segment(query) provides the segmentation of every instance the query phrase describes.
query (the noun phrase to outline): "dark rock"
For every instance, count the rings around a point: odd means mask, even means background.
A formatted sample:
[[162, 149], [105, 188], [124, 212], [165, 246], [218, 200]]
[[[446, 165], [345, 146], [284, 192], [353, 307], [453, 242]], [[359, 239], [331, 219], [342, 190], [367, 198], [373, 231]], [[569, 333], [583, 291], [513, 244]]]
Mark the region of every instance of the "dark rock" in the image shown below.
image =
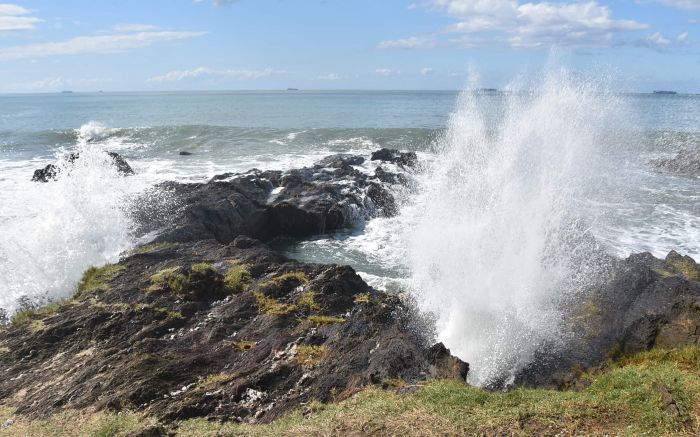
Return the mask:
[[[36, 169], [31, 180], [37, 182], [48, 182], [51, 180], [55, 180], [60, 172], [60, 168], [54, 164], [49, 164], [42, 169]], [[132, 168], [122, 156], [114, 152], [106, 152], [112, 160], [112, 163], [115, 167], [118, 173], [124, 175], [131, 175], [135, 173]], [[66, 156], [65, 161], [71, 164], [80, 158], [78, 153], [71, 153]]]
[[383, 148], [378, 151], [372, 153], [371, 158], [372, 161], [378, 160], [388, 162], [395, 163], [404, 166], [414, 166], [417, 162], [417, 155], [413, 152], [401, 152], [397, 150], [385, 148]]
[[[449, 377], [464, 380], [468, 366], [454, 357], [441, 345], [429, 348], [429, 339], [406, 326], [407, 304], [397, 297], [372, 290], [349, 266], [304, 264], [284, 258], [258, 241], [241, 236], [226, 246], [210, 240], [134, 254], [118, 263], [125, 268], [102, 289], [84, 291], [53, 313], [33, 316], [31, 323], [10, 325], [0, 333], [0, 342], [9, 350], [0, 355], [0, 399], [11, 399], [18, 414], [36, 418], [68, 409], [91, 407], [101, 409], [138, 411], [166, 422], [194, 417], [251, 422], [267, 422], [310, 400], [331, 401], [350, 395], [366, 384], [403, 380], [410, 383], [432, 377]], [[244, 269], [250, 274], [244, 287], [232, 294], [222, 291], [222, 280], [232, 268]], [[148, 428], [136, 435], [160, 435], [161, 430]]]
[[180, 151], [179, 154], [181, 156], [188, 156], [192, 155], [192, 153], [187, 151]]
[[[390, 185], [407, 183], [410, 177], [408, 173], [395, 173], [378, 169], [374, 177], [352, 167], [363, 163], [365, 158], [354, 155], [340, 154], [326, 157], [311, 167], [291, 170], [285, 172], [252, 170], [245, 173], [229, 173], [215, 176], [209, 182], [201, 184], [166, 183], [159, 187], [168, 192], [182, 208], [168, 223], [161, 223], [163, 229], [158, 241], [192, 241], [212, 238], [222, 243], [230, 243], [237, 235], [246, 235], [265, 241], [280, 236], [302, 237], [331, 231], [356, 225], [374, 216], [389, 216], [396, 213], [397, 207]], [[145, 220], [152, 221], [150, 214]]]
[[692, 258], [671, 252], [664, 261], [646, 253], [632, 255], [625, 260], [614, 260], [610, 273], [579, 298], [564, 322], [576, 335], [569, 339], [564, 349], [552, 346], [549, 350], [540, 351], [538, 358], [519, 374], [515, 384], [533, 386], [571, 386], [577, 379], [569, 373], [604, 365], [606, 359], [614, 359], [659, 347], [670, 348], [700, 343], [700, 269]]
[[658, 169], [679, 175], [696, 177], [700, 177], [700, 151], [696, 149], [683, 149], [677, 153], [673, 158], [661, 158], [650, 161], [652, 162], [650, 163]]

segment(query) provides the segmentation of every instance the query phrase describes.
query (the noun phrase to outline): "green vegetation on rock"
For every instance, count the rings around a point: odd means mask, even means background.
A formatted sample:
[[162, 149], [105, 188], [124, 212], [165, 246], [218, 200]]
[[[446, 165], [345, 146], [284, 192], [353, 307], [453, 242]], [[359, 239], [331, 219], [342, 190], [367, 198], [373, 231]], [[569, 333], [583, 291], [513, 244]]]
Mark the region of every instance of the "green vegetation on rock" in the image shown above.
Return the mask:
[[307, 320], [313, 324], [318, 325], [334, 324], [343, 323], [347, 320], [337, 317], [318, 315], [313, 315], [309, 316]]
[[146, 254], [155, 252], [160, 250], [177, 247], [179, 243], [165, 242], [159, 242], [157, 243], [153, 243], [138, 247], [129, 252], [129, 255]]
[[189, 278], [180, 272], [181, 267], [177, 266], [175, 267], [163, 269], [152, 275], [150, 278], [151, 285], [147, 289], [148, 292], [163, 291], [167, 288], [177, 294], [183, 294]]
[[280, 315], [284, 315], [296, 311], [298, 307], [294, 304], [290, 304], [282, 303], [275, 299], [265, 296], [265, 294], [261, 292], [253, 292], [254, 296], [260, 312], [267, 314]]
[[52, 303], [40, 308], [32, 308], [19, 311], [13, 315], [11, 319], [11, 323], [15, 326], [23, 325], [28, 323], [34, 319], [51, 315], [57, 312], [60, 307], [60, 303]]
[[327, 351], [327, 349], [323, 346], [303, 345], [299, 345], [296, 350], [296, 354], [297, 362], [302, 365], [312, 366], [319, 364], [322, 360]]
[[248, 289], [252, 280], [252, 276], [246, 266], [240, 265], [234, 265], [229, 268], [224, 277], [224, 285], [228, 293], [235, 294], [242, 293]]
[[126, 268], [125, 266], [117, 264], [109, 264], [102, 267], [91, 267], [85, 271], [81, 280], [78, 286], [78, 296], [84, 293], [100, 291], [106, 291], [110, 289], [109, 282], [113, 280], [123, 272]]

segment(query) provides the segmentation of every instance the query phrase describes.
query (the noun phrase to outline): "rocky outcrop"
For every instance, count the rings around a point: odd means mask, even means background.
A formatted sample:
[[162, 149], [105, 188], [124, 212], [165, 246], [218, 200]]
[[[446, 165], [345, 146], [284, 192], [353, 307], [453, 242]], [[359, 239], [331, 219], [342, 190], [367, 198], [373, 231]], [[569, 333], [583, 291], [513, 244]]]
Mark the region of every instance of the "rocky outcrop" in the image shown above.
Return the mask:
[[[43, 168], [35, 170], [32, 179], [35, 182], [48, 182], [56, 179], [61, 170], [60, 166], [53, 164], [49, 164]], [[126, 160], [120, 155], [114, 152], [106, 152], [117, 172], [122, 175], [130, 175], [135, 173]], [[66, 163], [73, 164], [80, 157], [80, 153], [69, 153], [65, 159]]]
[[658, 169], [675, 174], [684, 176], [699, 177], [700, 175], [700, 154], [698, 150], [694, 149], [683, 149], [676, 154], [676, 156], [668, 158], [660, 158], [651, 161], [651, 164]]
[[[310, 167], [283, 172], [252, 170], [246, 173], [229, 173], [216, 176], [206, 183], [192, 184], [166, 183], [161, 186], [182, 207], [169, 223], [164, 223], [158, 240], [184, 242], [213, 238], [222, 243], [229, 243], [238, 235], [246, 235], [265, 241], [281, 235], [300, 237], [323, 233], [355, 225], [377, 215], [393, 215], [396, 211], [396, 202], [390, 185], [407, 183], [411, 174], [397, 167], [393, 169], [377, 167], [374, 174], [365, 169], [355, 168], [366, 160], [362, 156], [341, 154], [327, 157]], [[148, 214], [143, 220], [152, 222], [152, 215]]]
[[368, 384], [394, 385], [398, 381], [412, 382], [434, 377], [464, 379], [469, 368], [441, 345], [430, 346], [424, 334], [415, 330], [416, 314], [397, 297], [374, 291], [348, 266], [303, 264], [284, 258], [256, 240], [240, 236], [225, 246], [211, 240], [188, 244], [157, 244], [141, 248], [117, 264], [88, 271], [75, 297], [56, 308], [37, 312], [4, 328], [0, 336], [3, 352], [0, 356], [0, 398], [12, 404], [20, 414], [38, 418], [67, 408], [130, 409], [156, 416], [165, 422], [195, 416], [248, 422], [272, 420], [284, 412], [312, 399], [327, 401], [342, 399]]
[[371, 154], [371, 161], [382, 161], [394, 163], [403, 166], [407, 166], [411, 167], [417, 164], [417, 156], [415, 152], [401, 152], [394, 149], [383, 148]]
[[663, 261], [647, 253], [635, 254], [624, 260], [615, 260], [607, 275], [600, 279], [597, 284], [576, 299], [564, 322], [566, 329], [574, 334], [568, 339], [564, 348], [553, 345], [544, 348], [530, 365], [522, 371], [516, 380], [516, 385], [569, 387], [576, 384], [576, 378], [580, 370], [604, 365], [607, 359], [614, 359], [659, 347], [671, 348], [700, 343], [700, 268], [693, 259], [671, 251]]

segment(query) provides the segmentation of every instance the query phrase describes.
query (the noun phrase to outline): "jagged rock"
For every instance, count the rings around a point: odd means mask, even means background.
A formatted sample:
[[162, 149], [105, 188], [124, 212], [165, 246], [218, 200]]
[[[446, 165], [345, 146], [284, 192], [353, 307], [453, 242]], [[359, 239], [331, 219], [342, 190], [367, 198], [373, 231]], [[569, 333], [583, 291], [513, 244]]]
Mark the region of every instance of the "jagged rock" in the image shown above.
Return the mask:
[[417, 155], [413, 152], [401, 152], [397, 150], [385, 148], [383, 148], [378, 151], [372, 153], [371, 158], [372, 161], [378, 160], [388, 162], [395, 163], [404, 166], [414, 166], [417, 162]]
[[[283, 172], [254, 170], [244, 173], [229, 173], [215, 176], [208, 183], [194, 184], [164, 183], [160, 188], [170, 193], [183, 208], [169, 223], [161, 225], [164, 229], [159, 237], [159, 241], [192, 241], [211, 238], [223, 243], [229, 243], [238, 235], [247, 235], [265, 241], [281, 235], [300, 237], [322, 233], [358, 224], [376, 215], [393, 215], [397, 212], [396, 202], [389, 185], [408, 181], [410, 175], [406, 173], [392, 173], [386, 170], [370, 175], [353, 167], [364, 162], [364, 158], [356, 155], [339, 154], [327, 157], [310, 167]], [[145, 220], [153, 220], [149, 214]]]
[[[49, 164], [42, 169], [36, 169], [31, 180], [37, 182], [48, 182], [51, 180], [55, 180], [60, 171], [60, 168], [54, 164]], [[118, 173], [125, 175], [130, 175], [135, 173], [126, 160], [120, 155], [114, 152], [106, 152], [109, 156]], [[66, 162], [71, 164], [75, 162], [75, 160], [79, 159], [79, 153], [71, 153], [65, 158]]]
[[700, 152], [696, 149], [682, 149], [673, 158], [661, 158], [650, 161], [657, 169], [680, 175], [696, 177], [700, 176]]
[[[83, 289], [73, 300], [63, 304], [53, 313], [37, 315], [24, 324], [10, 325], [0, 335], [6, 353], [0, 354], [0, 398], [11, 402], [19, 414], [37, 418], [69, 408], [128, 409], [153, 415], [166, 422], [193, 417], [203, 417], [250, 422], [268, 421], [309, 400], [329, 401], [345, 397], [364, 385], [399, 380], [413, 382], [431, 377], [447, 377], [464, 380], [468, 366], [450, 355], [443, 345], [431, 347], [426, 335], [413, 329], [416, 318], [409, 306], [397, 297], [374, 291], [348, 266], [304, 264], [287, 259], [256, 240], [240, 236], [226, 246], [211, 240], [188, 244], [147, 246], [109, 269], [111, 275], [96, 276], [103, 284], [93, 289]], [[220, 294], [222, 284], [232, 291]]]

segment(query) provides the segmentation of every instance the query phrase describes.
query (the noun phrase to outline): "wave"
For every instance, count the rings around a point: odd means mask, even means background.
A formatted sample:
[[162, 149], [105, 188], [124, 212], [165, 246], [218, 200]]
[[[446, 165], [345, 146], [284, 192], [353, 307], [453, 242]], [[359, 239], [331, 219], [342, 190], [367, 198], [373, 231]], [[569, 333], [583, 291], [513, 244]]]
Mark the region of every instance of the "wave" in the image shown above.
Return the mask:
[[439, 337], [453, 352], [471, 364], [470, 381], [479, 386], [507, 386], [540, 348], [558, 347], [571, 334], [561, 322], [568, 302], [579, 293], [602, 266], [597, 264], [599, 249], [590, 232], [590, 222], [578, 202], [587, 192], [602, 189], [599, 178], [601, 145], [613, 143], [610, 137], [622, 119], [620, 102], [615, 96], [601, 91], [597, 83], [575, 81], [564, 69], [548, 73], [533, 93], [513, 93], [494, 116], [494, 108], [485, 109], [473, 92], [464, 92], [449, 122], [449, 127], [439, 144], [438, 156], [422, 180], [422, 189], [415, 202], [404, 209], [404, 237], [413, 293], [422, 309], [436, 314]]

